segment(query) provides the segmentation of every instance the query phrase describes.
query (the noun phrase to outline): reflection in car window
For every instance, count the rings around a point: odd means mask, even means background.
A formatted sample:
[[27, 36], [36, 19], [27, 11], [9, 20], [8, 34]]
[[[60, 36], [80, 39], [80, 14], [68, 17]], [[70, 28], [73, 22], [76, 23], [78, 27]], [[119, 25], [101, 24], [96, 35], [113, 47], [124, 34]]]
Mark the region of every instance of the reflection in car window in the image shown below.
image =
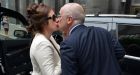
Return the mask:
[[[0, 35], [1, 39], [4, 37], [6, 37], [11, 39], [15, 39], [18, 38], [14, 36], [14, 31], [17, 30], [26, 30], [20, 21], [16, 19], [11, 17], [7, 17], [7, 24], [10, 24], [8, 26], [4, 26], [3, 22], [4, 23], [2, 20], [1, 25], [0, 29], [1, 27], [0, 31]], [[7, 27], [8, 33], [9, 34], [5, 34], [5, 31]], [[5, 27], [6, 27], [6, 28], [5, 29]]]
[[108, 25], [109, 27], [108, 23], [96, 22], [85, 22], [86, 27], [87, 26], [91, 26], [100, 27], [108, 30]]
[[140, 57], [139, 53], [140, 55], [140, 25], [130, 24], [132, 25], [128, 24], [120, 24], [119, 23], [118, 28], [119, 39], [121, 43], [125, 49], [126, 50], [126, 54]]

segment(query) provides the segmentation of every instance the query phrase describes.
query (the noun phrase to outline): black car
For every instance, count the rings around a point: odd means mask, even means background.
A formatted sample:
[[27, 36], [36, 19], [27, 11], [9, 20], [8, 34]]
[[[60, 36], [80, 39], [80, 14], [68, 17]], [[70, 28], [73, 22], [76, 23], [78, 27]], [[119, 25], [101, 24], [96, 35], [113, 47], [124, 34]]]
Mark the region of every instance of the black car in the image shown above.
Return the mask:
[[[0, 75], [14, 75], [18, 74], [23, 75], [28, 75], [29, 73], [32, 69], [32, 68], [29, 55], [29, 51], [30, 45], [32, 38], [28, 37], [30, 36], [25, 35], [27, 32], [25, 27], [29, 24], [28, 23], [25, 18], [21, 14], [17, 12], [6, 8], [0, 7], [0, 18], [2, 19], [3, 16], [8, 16], [9, 22], [9, 34], [7, 35], [4, 34], [4, 29], [2, 25], [0, 25]], [[11, 23], [14, 22], [16, 23]], [[11, 22], [9, 21], [13, 21]]]
[[124, 15], [110, 14], [106, 15], [108, 14], [99, 14], [99, 16], [90, 15], [86, 16], [85, 23], [86, 26], [92, 26], [101, 27], [107, 30], [113, 35], [114, 35], [122, 45], [124, 47], [126, 54], [123, 59], [122, 61], [121, 59], [120, 65], [124, 74], [125, 75], [140, 75], [140, 18], [135, 15]]
[[[3, 16], [8, 16], [9, 24], [9, 31], [7, 36], [4, 32], [4, 29], [2, 25], [0, 25], [0, 75], [14, 75], [18, 74], [23, 75], [31, 75], [29, 74], [32, 70], [32, 67], [29, 54], [30, 46], [32, 39], [33, 38], [31, 33], [27, 31], [26, 27], [29, 25], [25, 17], [19, 13], [15, 11], [2, 7], [0, 7], [0, 18], [1, 20]], [[60, 43], [63, 39], [60, 32], [55, 32], [54, 31], [53, 36], [58, 44], [60, 44]]]

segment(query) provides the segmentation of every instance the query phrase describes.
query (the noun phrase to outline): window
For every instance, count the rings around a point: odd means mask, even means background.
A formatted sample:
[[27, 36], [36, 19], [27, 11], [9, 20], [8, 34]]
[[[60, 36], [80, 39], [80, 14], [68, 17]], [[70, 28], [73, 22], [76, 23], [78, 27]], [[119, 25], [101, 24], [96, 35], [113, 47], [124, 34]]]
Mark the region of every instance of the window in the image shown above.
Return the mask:
[[[1, 26], [0, 29], [1, 27], [0, 32], [0, 39], [6, 39], [4, 38], [11, 39], [16, 39], [16, 37], [14, 35], [14, 30], [27, 30], [23, 27], [22, 22], [21, 24], [19, 20], [18, 22], [20, 23], [17, 24], [9, 21], [11, 20], [15, 22], [16, 21], [18, 20], [16, 19], [11, 17], [7, 17], [7, 25], [3, 24], [3, 21]], [[7, 30], [8, 28], [8, 32], [7, 34]]]
[[85, 22], [86, 27], [87, 26], [91, 26], [100, 27], [108, 30], [109, 23], [108, 25], [108, 23], [98, 22]]
[[118, 32], [120, 43], [122, 44], [126, 51], [126, 54], [140, 57], [140, 25], [134, 24], [119, 24], [118, 27]]

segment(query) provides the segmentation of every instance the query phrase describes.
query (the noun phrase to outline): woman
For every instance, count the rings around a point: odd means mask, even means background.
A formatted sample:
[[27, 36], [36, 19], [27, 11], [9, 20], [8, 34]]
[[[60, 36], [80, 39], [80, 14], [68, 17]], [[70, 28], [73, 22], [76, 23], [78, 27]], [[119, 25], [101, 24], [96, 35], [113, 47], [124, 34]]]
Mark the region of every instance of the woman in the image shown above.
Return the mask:
[[30, 6], [29, 6], [27, 10], [28, 17], [30, 25], [28, 29], [31, 31], [33, 31], [35, 35], [34, 36], [30, 49], [30, 56], [33, 68], [33, 72], [32, 75], [60, 75], [61, 71], [60, 58], [59, 53], [58, 49], [59, 51], [59, 46], [55, 41], [53, 37], [51, 36], [54, 31], [58, 30], [58, 25], [56, 19], [56, 17], [53, 10], [51, 8], [44, 4], [34, 4]]

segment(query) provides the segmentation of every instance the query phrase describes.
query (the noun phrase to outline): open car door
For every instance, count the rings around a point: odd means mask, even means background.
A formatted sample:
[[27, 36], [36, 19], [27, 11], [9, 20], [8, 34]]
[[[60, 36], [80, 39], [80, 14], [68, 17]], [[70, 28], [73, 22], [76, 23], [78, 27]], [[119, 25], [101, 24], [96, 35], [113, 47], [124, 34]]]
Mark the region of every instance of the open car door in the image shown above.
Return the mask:
[[[31, 40], [33, 38], [26, 37], [27, 31], [25, 27], [26, 25], [27, 27], [28, 23], [24, 16], [17, 12], [6, 8], [0, 7], [0, 18], [2, 18], [2, 16], [8, 16], [13, 22], [13, 18], [16, 23], [17, 19], [19, 23], [18, 24], [10, 23], [9, 24], [9, 34], [7, 35], [5, 35], [3, 30], [5, 30], [1, 28], [3, 27], [1, 25], [0, 34], [0, 75], [14, 75], [18, 74], [23, 75], [27, 75], [30, 73], [28, 72], [32, 70], [32, 68], [31, 63], [29, 55], [29, 51]], [[14, 32], [18, 30], [20, 32]], [[24, 36], [22, 32], [26, 32], [24, 34]], [[21, 37], [16, 36], [14, 35], [18, 35]]]

